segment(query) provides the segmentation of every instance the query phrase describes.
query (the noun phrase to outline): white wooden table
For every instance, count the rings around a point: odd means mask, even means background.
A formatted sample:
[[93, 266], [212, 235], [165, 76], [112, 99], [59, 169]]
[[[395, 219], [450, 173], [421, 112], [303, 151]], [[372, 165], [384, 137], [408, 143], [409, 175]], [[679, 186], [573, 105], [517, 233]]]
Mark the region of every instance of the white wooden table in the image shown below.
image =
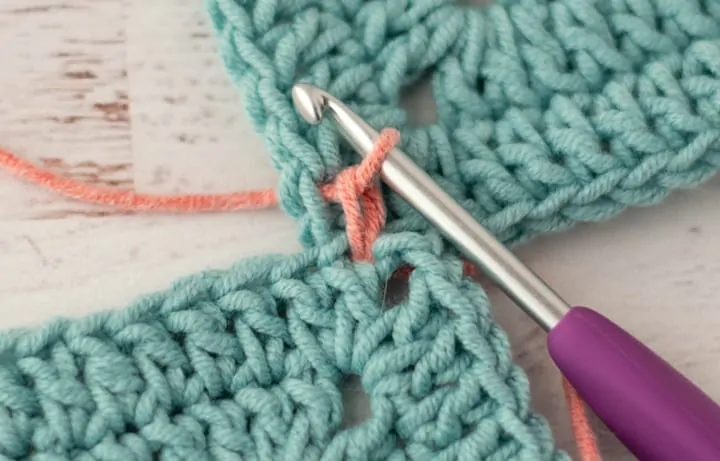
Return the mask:
[[[140, 192], [223, 192], [274, 186], [276, 179], [265, 148], [245, 117], [240, 98], [223, 71], [200, 1], [194, 0], [6, 0], [0, 3], [0, 144], [25, 158], [67, 175], [106, 186], [133, 187]], [[178, 277], [203, 269], [224, 267], [243, 257], [270, 252], [297, 251], [295, 224], [278, 210], [185, 216], [125, 215], [116, 211], [66, 200], [0, 172], [0, 299], [2, 328], [35, 324], [57, 315], [80, 316], [94, 311], [120, 307], [146, 292], [162, 289]], [[572, 301], [589, 304], [625, 326], [720, 401], [720, 306], [716, 300], [720, 295], [720, 179], [695, 190], [676, 194], [660, 207], [630, 211], [608, 223], [579, 227], [568, 233], [541, 238], [517, 252]], [[507, 300], [493, 291], [497, 320], [508, 330], [517, 360], [530, 375], [535, 408], [550, 420], [559, 445], [574, 453], [558, 375], [546, 354], [542, 333]], [[597, 423], [606, 460], [634, 459]], [[349, 421], [358, 422], [364, 413], [363, 398], [355, 383], [348, 390]]]

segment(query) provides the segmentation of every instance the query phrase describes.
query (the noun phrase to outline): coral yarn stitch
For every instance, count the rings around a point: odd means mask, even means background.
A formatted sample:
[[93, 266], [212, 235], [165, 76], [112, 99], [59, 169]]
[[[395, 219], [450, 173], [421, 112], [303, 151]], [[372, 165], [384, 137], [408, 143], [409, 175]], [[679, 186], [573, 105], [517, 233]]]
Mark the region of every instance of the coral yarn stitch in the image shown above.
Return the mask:
[[[0, 458], [51, 460], [491, 460], [560, 461], [569, 457], [557, 448], [546, 421], [531, 410], [527, 376], [513, 363], [506, 335], [491, 318], [488, 299], [479, 285], [463, 274], [463, 263], [418, 214], [385, 189], [385, 224], [374, 243], [361, 242], [359, 260], [352, 259], [344, 210], [324, 198], [320, 185], [328, 183], [356, 159], [330, 124], [307, 127], [291, 107], [290, 87], [299, 80], [321, 86], [347, 102], [377, 128], [398, 128], [403, 149], [504, 242], [514, 244], [579, 223], [608, 219], [628, 206], [657, 204], [672, 190], [699, 184], [719, 168], [720, 3], [707, 0], [504, 0], [483, 9], [441, 0], [209, 0], [208, 9], [229, 75], [241, 86], [251, 118], [268, 143], [280, 177], [277, 199], [286, 212], [299, 221], [304, 249], [297, 255], [247, 258], [227, 270], [202, 272], [182, 279], [165, 291], [146, 295], [124, 309], [74, 320], [58, 319], [36, 329], [10, 330], [0, 336]], [[431, 72], [438, 122], [422, 127], [409, 126], [398, 99], [402, 89]], [[347, 375], [359, 375], [370, 402], [372, 417], [355, 427], [344, 427], [341, 382]], [[408, 296], [396, 306], [386, 306], [382, 298], [388, 278], [409, 264]]]

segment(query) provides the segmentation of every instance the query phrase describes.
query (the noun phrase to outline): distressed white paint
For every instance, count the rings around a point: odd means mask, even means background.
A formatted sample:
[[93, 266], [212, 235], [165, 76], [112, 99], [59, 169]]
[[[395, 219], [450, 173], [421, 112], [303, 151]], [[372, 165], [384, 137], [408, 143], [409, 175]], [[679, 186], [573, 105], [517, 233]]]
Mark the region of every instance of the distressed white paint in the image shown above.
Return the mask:
[[[125, 16], [128, 0], [6, 0], [0, 3], [0, 124], [0, 144], [29, 159], [84, 180], [121, 187], [130, 186], [133, 177], [130, 142], [125, 59]], [[36, 188], [24, 188], [20, 195], [16, 184], [1, 180], [0, 185], [0, 217], [35, 218], [42, 216], [66, 216], [80, 211], [97, 212], [97, 208], [62, 201]]]
[[[218, 59], [199, 0], [137, 0], [4, 0], [0, 6], [0, 89], [0, 145], [62, 173], [116, 187], [134, 187], [145, 192], [208, 192], [272, 186], [276, 178], [263, 143], [248, 124], [237, 92], [228, 81]], [[0, 328], [35, 324], [56, 315], [77, 316], [100, 309], [119, 308], [138, 295], [165, 288], [176, 278], [198, 270], [225, 267], [241, 257], [269, 252], [297, 251], [295, 225], [278, 211], [186, 216], [127, 216], [60, 198], [4, 175], [0, 181], [0, 299], [3, 309]], [[717, 212], [720, 179], [700, 189], [676, 194], [662, 206], [632, 211], [608, 223], [579, 227], [571, 232], [542, 238], [518, 250], [520, 255], [573, 302], [591, 305], [616, 320], [653, 347], [720, 400], [720, 333], [720, 258], [720, 216]], [[542, 334], [511, 304], [491, 289], [497, 318], [509, 333], [518, 362], [529, 372], [535, 407], [550, 420], [560, 445], [573, 452], [558, 375], [547, 357]], [[605, 460], [633, 459], [604, 431], [601, 436]], [[351, 422], [360, 420], [367, 408], [350, 385]]]

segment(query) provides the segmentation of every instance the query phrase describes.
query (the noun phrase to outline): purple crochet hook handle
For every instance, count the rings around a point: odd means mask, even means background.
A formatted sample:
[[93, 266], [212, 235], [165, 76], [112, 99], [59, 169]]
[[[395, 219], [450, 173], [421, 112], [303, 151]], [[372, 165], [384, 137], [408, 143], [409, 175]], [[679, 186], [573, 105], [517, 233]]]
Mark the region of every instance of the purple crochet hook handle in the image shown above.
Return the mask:
[[550, 355], [562, 372], [589, 406], [640, 461], [720, 461], [720, 407], [706, 394], [652, 351], [610, 320], [586, 307], [573, 307], [549, 332], [547, 341]]

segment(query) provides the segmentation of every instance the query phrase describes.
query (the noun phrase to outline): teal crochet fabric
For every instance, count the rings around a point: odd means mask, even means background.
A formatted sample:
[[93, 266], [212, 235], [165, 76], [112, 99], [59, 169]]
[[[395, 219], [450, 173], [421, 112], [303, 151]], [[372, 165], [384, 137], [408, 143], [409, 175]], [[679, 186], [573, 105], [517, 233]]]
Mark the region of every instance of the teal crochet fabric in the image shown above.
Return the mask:
[[[508, 245], [582, 222], [608, 219], [627, 207], [659, 203], [672, 189], [697, 185], [715, 172], [719, 162], [720, 2], [684, 0], [507, 0], [483, 9], [440, 0], [211, 0], [207, 7], [229, 75], [241, 86], [249, 114], [271, 149], [280, 177], [279, 193], [283, 208], [301, 223], [301, 254], [247, 259], [226, 270], [191, 275], [162, 292], [146, 295], [125, 308], [76, 320], [58, 319], [38, 329], [14, 330], [0, 334], [0, 460], [174, 460], [568, 460], [556, 447], [546, 421], [530, 409], [527, 377], [512, 361], [506, 337], [491, 317], [482, 288], [462, 274], [462, 262], [411, 208], [386, 190], [389, 222], [374, 247], [375, 262], [350, 262], [341, 211], [323, 201], [316, 186], [356, 159], [329, 124], [309, 128], [292, 109], [289, 87], [297, 81], [313, 82], [343, 99], [378, 127], [399, 127], [404, 150]], [[402, 89], [431, 73], [438, 112], [437, 124], [410, 127], [398, 100]], [[372, 417], [356, 427], [343, 427], [342, 378], [358, 374], [371, 403]], [[383, 302], [386, 282], [399, 267], [413, 265], [407, 298], [392, 307]]]
[[[501, 0], [483, 9], [448, 0], [212, 0], [209, 9], [229, 74], [242, 89], [250, 116], [271, 147], [281, 175], [281, 198], [286, 210], [304, 225], [303, 242], [309, 245], [323, 244], [335, 228], [314, 185], [357, 157], [339, 145], [330, 124], [319, 129], [306, 127], [294, 111], [288, 94], [292, 84], [299, 81], [318, 85], [344, 101], [378, 128], [395, 127], [402, 131], [403, 149], [501, 239], [512, 245], [542, 233], [566, 229], [577, 223], [609, 219], [628, 206], [657, 204], [673, 189], [692, 186], [714, 174], [719, 164], [720, 117], [718, 99], [720, 63], [720, 2], [713, 0]], [[425, 75], [431, 75], [438, 123], [413, 128], [399, 103], [402, 90]], [[424, 231], [427, 223], [396, 196], [388, 195], [389, 231]]]
[[[202, 273], [179, 281], [167, 291], [147, 296], [121, 311], [97, 314], [78, 321], [57, 320], [36, 331], [13, 331], [0, 336], [0, 459], [142, 461], [167, 460], [514, 459], [532, 460], [559, 459], [545, 423], [528, 410], [528, 385], [521, 370], [512, 364], [505, 336], [490, 319], [485, 296], [477, 285], [461, 277], [462, 266], [454, 259], [443, 258], [441, 241], [411, 234], [397, 234], [379, 240], [377, 251], [386, 254], [373, 265], [347, 262], [347, 246], [342, 240], [292, 256], [269, 256], [242, 261], [227, 271]], [[357, 427], [343, 430], [342, 377], [358, 373], [372, 402], [372, 419]], [[386, 279], [401, 262], [415, 264], [407, 302], [384, 310], [382, 296]]]

